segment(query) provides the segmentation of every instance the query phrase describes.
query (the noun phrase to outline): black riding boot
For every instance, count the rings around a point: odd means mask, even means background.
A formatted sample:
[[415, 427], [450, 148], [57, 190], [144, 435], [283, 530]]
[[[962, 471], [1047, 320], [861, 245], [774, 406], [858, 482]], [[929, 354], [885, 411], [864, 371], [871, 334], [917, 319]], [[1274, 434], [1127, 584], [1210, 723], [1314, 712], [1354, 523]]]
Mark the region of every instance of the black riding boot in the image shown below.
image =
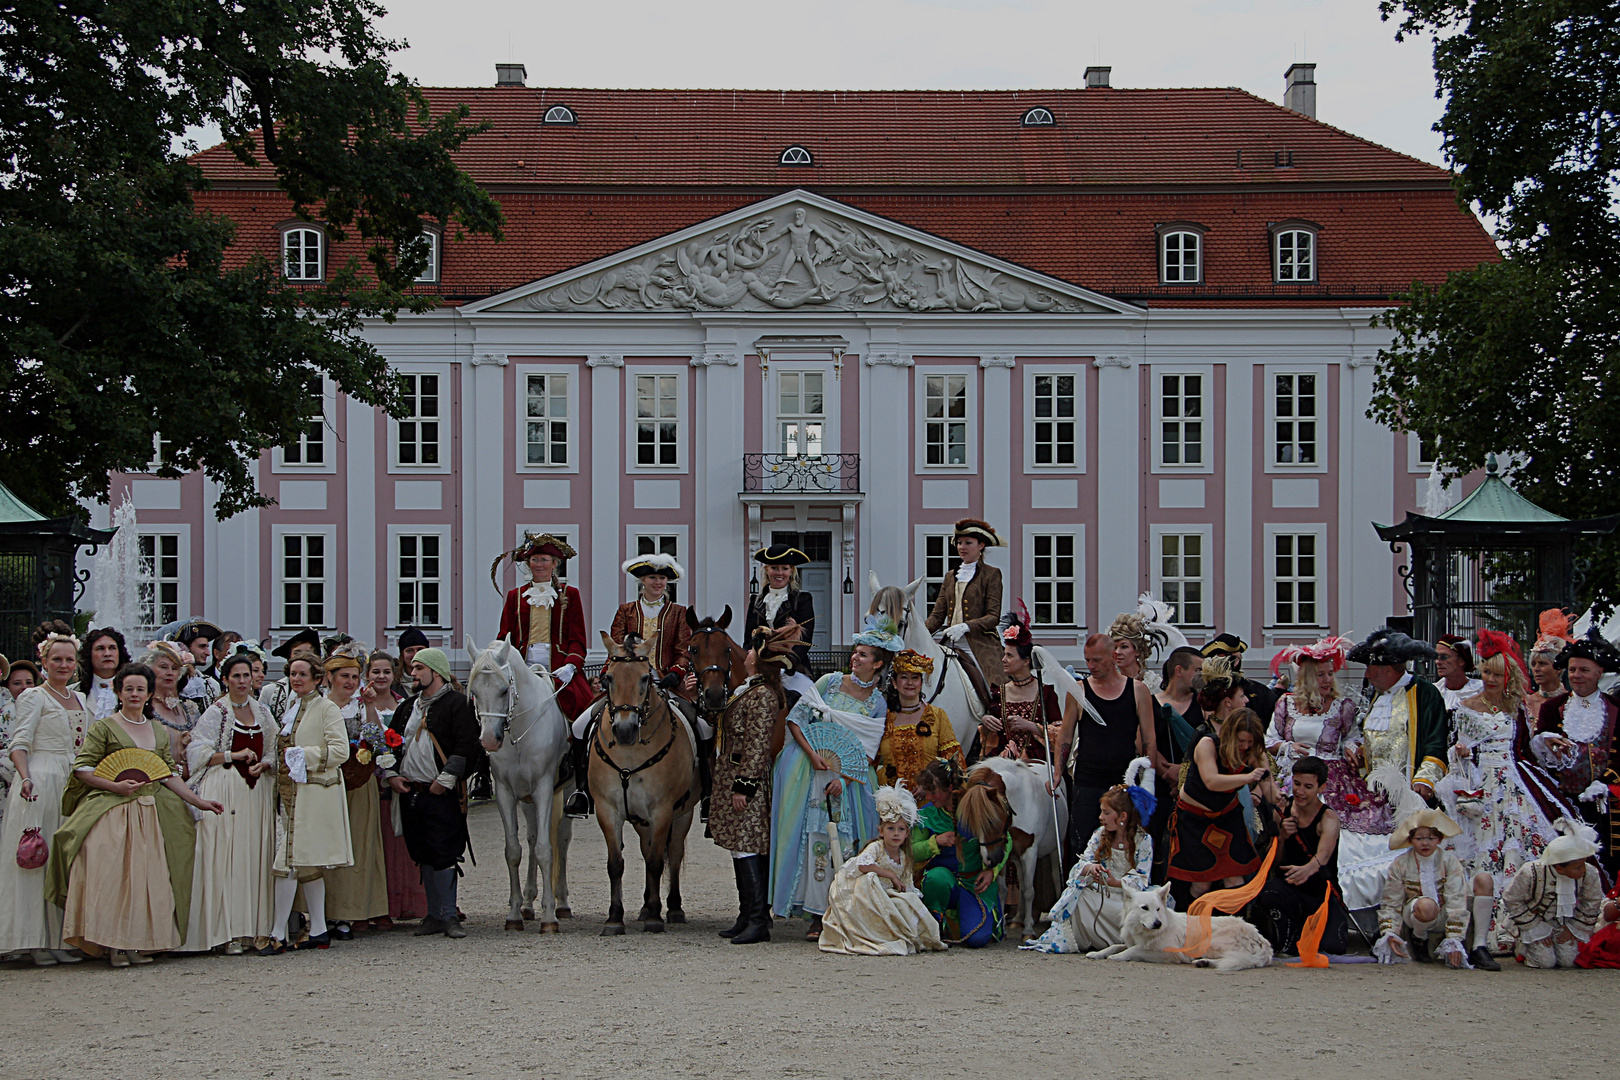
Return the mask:
[[768, 900], [768, 857], [759, 855], [753, 855], [743, 859], [734, 860], [739, 866], [740, 880], [744, 886], [742, 897], [747, 907], [747, 925], [743, 930], [731, 938], [731, 944], [748, 944], [769, 941], [771, 921]]
[[731, 927], [718, 931], [721, 938], [733, 938], [747, 928], [750, 912], [750, 907], [746, 890], [744, 864], [748, 860], [732, 858], [735, 880], [739, 898], [739, 914], [736, 921]]
[[568, 818], [581, 819], [588, 817], [594, 810], [588, 787], [589, 746], [592, 733], [589, 728], [584, 739], [570, 739], [570, 752], [574, 776], [575, 790], [565, 799], [564, 812]]
[[[715, 746], [714, 738], [698, 741], [698, 762], [701, 788], [700, 821], [707, 822], [709, 818], [710, 797], [713, 785], [713, 761]], [[712, 833], [706, 831], [704, 835], [712, 837]]]

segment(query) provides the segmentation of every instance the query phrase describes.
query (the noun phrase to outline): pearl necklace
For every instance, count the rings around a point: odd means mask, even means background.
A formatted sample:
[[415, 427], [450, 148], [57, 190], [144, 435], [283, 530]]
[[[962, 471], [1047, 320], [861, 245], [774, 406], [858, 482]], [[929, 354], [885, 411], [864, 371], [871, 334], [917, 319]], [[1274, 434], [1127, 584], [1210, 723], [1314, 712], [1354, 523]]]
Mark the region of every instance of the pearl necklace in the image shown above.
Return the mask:
[[149, 725], [150, 719], [144, 715], [137, 719], [130, 718], [121, 708], [118, 714], [123, 721], [133, 726]]
[[849, 679], [858, 687], [862, 689], [870, 689], [876, 686], [878, 678], [875, 674], [871, 681], [863, 681], [851, 671], [848, 675]]

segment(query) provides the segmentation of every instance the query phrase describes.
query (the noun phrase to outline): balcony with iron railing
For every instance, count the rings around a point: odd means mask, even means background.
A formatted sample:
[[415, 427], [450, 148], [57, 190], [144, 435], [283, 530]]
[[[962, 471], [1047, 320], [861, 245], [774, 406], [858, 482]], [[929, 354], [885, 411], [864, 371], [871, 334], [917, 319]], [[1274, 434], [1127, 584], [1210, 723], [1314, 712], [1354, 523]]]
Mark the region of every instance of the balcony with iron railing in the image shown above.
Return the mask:
[[806, 455], [774, 453], [744, 454], [741, 497], [746, 500], [776, 497], [792, 499], [824, 499], [832, 501], [859, 501], [862, 495], [860, 475], [860, 455], [853, 453]]

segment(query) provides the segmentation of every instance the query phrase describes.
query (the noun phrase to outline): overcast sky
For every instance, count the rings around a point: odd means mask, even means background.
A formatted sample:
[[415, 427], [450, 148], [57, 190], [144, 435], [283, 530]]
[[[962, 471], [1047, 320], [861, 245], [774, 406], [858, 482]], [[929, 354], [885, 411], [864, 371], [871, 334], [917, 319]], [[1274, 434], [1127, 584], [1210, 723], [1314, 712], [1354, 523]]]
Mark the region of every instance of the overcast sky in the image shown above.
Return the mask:
[[394, 58], [397, 66], [424, 85], [492, 85], [496, 62], [523, 61], [530, 86], [659, 88], [871, 89], [1048, 88], [1081, 86], [1087, 65], [1110, 65], [1115, 87], [1235, 86], [1280, 102], [1287, 66], [1300, 59], [1317, 63], [1319, 119], [1434, 164], [1442, 163], [1433, 124], [1438, 116], [1428, 40], [1394, 41], [1392, 25], [1379, 21], [1376, 0], [825, 0], [802, 5], [716, 0], [592, 0], [568, 3], [508, 0], [383, 0], [389, 11], [383, 31], [411, 46]]

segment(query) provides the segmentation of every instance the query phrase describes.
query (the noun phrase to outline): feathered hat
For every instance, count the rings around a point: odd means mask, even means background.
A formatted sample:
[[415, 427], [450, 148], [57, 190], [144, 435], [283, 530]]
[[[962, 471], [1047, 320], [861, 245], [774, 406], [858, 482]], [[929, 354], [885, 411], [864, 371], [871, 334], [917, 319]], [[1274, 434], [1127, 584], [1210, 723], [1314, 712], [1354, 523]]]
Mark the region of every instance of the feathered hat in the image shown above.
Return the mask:
[[1143, 779], [1152, 777], [1152, 762], [1147, 756], [1132, 759], [1127, 769], [1121, 786], [1130, 799], [1144, 828], [1156, 809], [1157, 801], [1155, 795], [1141, 783]]
[[1427, 643], [1415, 640], [1408, 635], [1394, 630], [1386, 626], [1375, 631], [1362, 642], [1350, 649], [1347, 659], [1351, 662], [1366, 665], [1384, 665], [1404, 668], [1408, 662], [1419, 659], [1434, 659], [1438, 657], [1435, 648]]
[[980, 519], [966, 518], [956, 521], [953, 540], [965, 537], [971, 537], [980, 541], [987, 547], [996, 547], [1005, 546], [1002, 540], [988, 523]]
[[1539, 634], [1530, 651], [1532, 657], [1539, 655], [1552, 661], [1566, 645], [1574, 640], [1572, 632], [1573, 619], [1559, 608], [1552, 608], [1541, 612], [1538, 620]]
[[364, 643], [344, 635], [344, 640], [334, 643], [327, 653], [323, 666], [329, 674], [345, 668], [365, 669], [370, 651]]
[[1208, 657], [1203, 661], [1200, 670], [1193, 683], [1194, 692], [1199, 693], [1206, 689], [1223, 694], [1238, 681], [1240, 676], [1234, 669], [1232, 656], [1222, 655]]
[[854, 645], [864, 644], [876, 647], [892, 654], [904, 650], [904, 644], [897, 632], [897, 627], [892, 618], [885, 614], [869, 614], [864, 617], [860, 631], [854, 634], [851, 640]]
[[1286, 647], [1278, 652], [1271, 662], [1271, 672], [1276, 676], [1283, 664], [1297, 664], [1303, 660], [1311, 660], [1321, 665], [1327, 665], [1333, 673], [1340, 671], [1345, 665], [1349, 650], [1354, 646], [1354, 642], [1345, 636], [1325, 638], [1307, 645]]
[[1598, 632], [1597, 627], [1591, 626], [1584, 637], [1569, 642], [1560, 652], [1555, 660], [1555, 666], [1560, 670], [1566, 669], [1571, 659], [1585, 659], [1594, 662], [1605, 672], [1620, 670], [1620, 652]]
[[1015, 607], [1009, 609], [1002, 615], [998, 625], [999, 637], [1003, 644], [1017, 647], [1026, 651], [1034, 646], [1031, 630], [1031, 622], [1028, 611], [1022, 600], [1018, 599]]
[[503, 594], [496, 576], [503, 562], [509, 560], [516, 564], [522, 564], [534, 555], [549, 554], [559, 561], [565, 561], [574, 558], [577, 553], [567, 541], [549, 533], [535, 534], [525, 530], [523, 541], [512, 550], [502, 552], [491, 564], [490, 579], [498, 594]]
[[1555, 865], [1568, 862], [1583, 861], [1597, 854], [1600, 847], [1596, 830], [1582, 821], [1572, 819], [1567, 816], [1562, 816], [1554, 823], [1560, 835], [1545, 846], [1539, 861], [1546, 865]]
[[912, 649], [906, 649], [896, 655], [893, 662], [893, 669], [896, 674], [912, 674], [926, 677], [932, 674], [934, 667], [934, 661], [929, 657]]
[[1476, 653], [1481, 661], [1486, 660], [1498, 655], [1503, 655], [1517, 668], [1528, 682], [1529, 675], [1519, 646], [1513, 637], [1505, 633], [1488, 629], [1481, 629], [1478, 634]]
[[622, 570], [626, 573], [639, 578], [652, 574], [660, 574], [671, 579], [680, 579], [684, 574], [684, 569], [673, 556], [663, 553], [652, 553], [635, 556], [622, 562]]
[[920, 818], [920, 814], [916, 800], [912, 793], [902, 783], [895, 786], [884, 786], [877, 789], [874, 796], [875, 807], [880, 822], [902, 821], [909, 827], [917, 824]]
[[1426, 807], [1414, 811], [1404, 816], [1390, 837], [1389, 846], [1391, 850], [1399, 850], [1411, 845], [1410, 833], [1419, 828], [1430, 828], [1438, 832], [1442, 838], [1456, 837], [1461, 831], [1460, 826], [1442, 811]]

